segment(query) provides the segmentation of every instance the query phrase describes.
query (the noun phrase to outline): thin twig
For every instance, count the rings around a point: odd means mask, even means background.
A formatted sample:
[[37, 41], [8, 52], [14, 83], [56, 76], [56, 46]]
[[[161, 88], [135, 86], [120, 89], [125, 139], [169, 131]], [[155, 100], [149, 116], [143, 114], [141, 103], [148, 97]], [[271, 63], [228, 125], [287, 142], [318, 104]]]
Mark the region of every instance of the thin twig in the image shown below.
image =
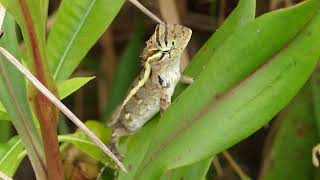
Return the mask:
[[59, 109], [74, 123], [96, 144], [100, 149], [112, 159], [113, 159], [120, 168], [125, 172], [127, 172], [126, 168], [125, 167], [117, 158], [106, 146], [96, 135], [85, 126], [83, 122], [78, 118], [57, 98], [36, 78], [34, 77], [30, 71], [26, 68], [12, 55], [6, 50], [4, 48], [0, 47], [0, 52], [5, 56], [7, 60], [13, 64], [18, 70], [28, 78], [35, 87], [53, 103]]
[[244, 180], [249, 179], [249, 176], [245, 174], [241, 168], [229, 153], [228, 151], [223, 151], [222, 153], [227, 161], [228, 161], [230, 165], [238, 175], [239, 176], [241, 180]]
[[223, 175], [223, 171], [221, 165], [219, 161], [218, 156], [217, 156], [213, 159], [212, 163], [213, 161], [213, 164], [218, 176], [222, 177]]
[[7, 180], [14, 180], [12, 178], [6, 175], [2, 172], [0, 170], [0, 179]]
[[161, 24], [165, 23], [161, 20], [154, 14], [141, 4], [139, 1], [135, 0], [128, 0], [139, 9], [145, 14], [155, 21], [160, 24]]

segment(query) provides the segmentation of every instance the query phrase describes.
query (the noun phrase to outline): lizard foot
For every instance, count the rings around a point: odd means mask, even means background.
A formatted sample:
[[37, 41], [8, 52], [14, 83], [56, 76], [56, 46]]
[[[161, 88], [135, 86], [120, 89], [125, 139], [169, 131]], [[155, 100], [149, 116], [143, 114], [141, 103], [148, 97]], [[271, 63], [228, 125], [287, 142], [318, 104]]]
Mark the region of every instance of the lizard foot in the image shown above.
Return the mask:
[[312, 150], [312, 160], [313, 164], [315, 167], [319, 167], [320, 163], [318, 157], [319, 154], [320, 156], [320, 144], [316, 145]]

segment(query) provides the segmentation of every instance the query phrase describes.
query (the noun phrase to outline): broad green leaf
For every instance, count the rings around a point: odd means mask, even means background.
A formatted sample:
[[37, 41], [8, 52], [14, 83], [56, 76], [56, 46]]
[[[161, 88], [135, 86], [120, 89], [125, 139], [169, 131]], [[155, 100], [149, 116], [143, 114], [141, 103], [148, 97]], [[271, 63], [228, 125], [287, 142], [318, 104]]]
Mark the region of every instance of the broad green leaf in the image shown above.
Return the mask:
[[224, 22], [209, 39], [202, 47], [195, 56], [187, 68], [186, 67], [185, 73], [193, 77], [197, 77], [209, 61], [213, 60], [213, 55], [218, 48], [223, 45], [226, 40], [229, 39], [234, 32], [242, 28], [250, 22], [254, 20], [255, 16], [255, 12], [256, 0], [240, 0], [237, 6], [227, 19]]
[[[313, 166], [311, 162], [311, 151], [313, 147], [318, 141], [316, 126], [316, 120], [314, 115], [311, 88], [311, 83], [309, 82], [285, 109], [280, 114], [273, 125], [267, 140], [266, 139], [264, 158], [259, 179], [267, 180], [280, 179], [314, 179], [314, 172], [317, 171]], [[297, 162], [299, 163], [292, 163]]]
[[108, 97], [107, 105], [102, 118], [104, 123], [107, 120], [113, 111], [121, 102], [125, 97], [131, 84], [138, 73], [139, 68], [140, 56], [141, 47], [143, 43], [143, 36], [144, 32], [143, 28], [143, 24], [140, 22], [136, 24], [136, 28], [135, 32], [133, 36], [130, 40], [122, 55], [119, 60], [119, 62], [117, 65], [111, 88]]
[[312, 71], [319, 56], [320, 34], [316, 32], [320, 25], [320, 18], [318, 13], [320, 1], [310, 0], [288, 9], [276, 11], [262, 16], [232, 34], [221, 47], [216, 50], [212, 57], [213, 61], [209, 62], [194, 83], [190, 86], [177, 98], [163, 115], [153, 135], [153, 139], [148, 151], [134, 176], [137, 179], [157, 179], [167, 170], [191, 164], [210, 157], [235, 144], [248, 136], [264, 125], [289, 102], [306, 80]]
[[75, 77], [77, 78], [73, 78], [60, 82], [62, 83], [58, 83], [57, 88], [58, 86], [58, 91], [60, 99], [63, 99], [70, 95], [74, 92], [79, 89], [90, 81], [96, 77]]
[[[240, 0], [237, 6], [231, 14], [202, 47], [197, 53], [193, 59], [183, 73], [189, 75], [194, 78], [198, 78], [197, 77], [203, 70], [209, 61], [214, 61], [214, 54], [218, 48], [222, 46], [231, 36], [234, 32], [242, 28], [250, 22], [254, 20], [255, 16], [256, 6], [256, 0]], [[174, 93], [174, 97], [178, 96], [187, 86], [184, 84], [178, 84]]]
[[7, 112], [0, 111], [0, 121], [10, 121], [10, 118]]
[[182, 167], [175, 169], [170, 170], [160, 179], [163, 180], [182, 180], [180, 179], [187, 180], [198, 180], [205, 179], [207, 173], [211, 164], [212, 164], [212, 158], [209, 158], [209, 159], [201, 161], [197, 163], [183, 167]]
[[51, 66], [51, 68], [54, 73], [54, 79], [58, 81], [67, 79], [79, 64], [80, 62], [110, 24], [124, 2], [124, 0], [83, 0], [79, 1], [67, 0], [63, 0], [57, 12], [54, 24], [48, 38], [48, 56]]
[[8, 142], [4, 144], [0, 144], [0, 168], [1, 172], [3, 172], [8, 175], [12, 177], [15, 173], [21, 162], [25, 156], [26, 155], [25, 150], [20, 139], [17, 136], [12, 138]]
[[[241, 0], [238, 5], [232, 13], [226, 20], [224, 24], [221, 25], [215, 34], [210, 38], [202, 49], [196, 56], [202, 59], [198, 62], [193, 62], [198, 60], [196, 57], [186, 69], [187, 74], [191, 75], [194, 77], [202, 71], [202, 65], [211, 61], [213, 52], [227, 39], [232, 35], [232, 33], [238, 29], [240, 29], [246, 24], [254, 20], [255, 14], [255, 0]], [[138, 133], [132, 137], [135, 146], [128, 150], [126, 154], [125, 164], [130, 167], [134, 167], [127, 174], [120, 172], [119, 179], [132, 179], [138, 166], [140, 163], [145, 153], [150, 141], [146, 141], [146, 137], [151, 138], [152, 136], [152, 132], [156, 131], [156, 123], [152, 123], [154, 127], [148, 127], [154, 130], [147, 130], [142, 129], [141, 131], [148, 131], [141, 135]], [[178, 87], [177, 86], [175, 94], [181, 93], [182, 89], [186, 89], [184, 85], [182, 85]], [[206, 51], [212, 51], [211, 56], [206, 56]], [[157, 121], [157, 118], [153, 118], [152, 122]], [[145, 149], [144, 153], [141, 152], [141, 149]], [[204, 48], [206, 46], [209, 46], [206, 48]], [[139, 161], [136, 160], [139, 159]]]
[[[0, 64], [0, 99], [8, 113], [12, 122], [21, 138], [23, 142], [23, 144], [27, 150], [31, 161], [36, 173], [39, 178], [44, 178], [45, 176], [41, 163], [44, 163], [44, 157], [42, 143], [37, 130], [33, 122], [32, 114], [28, 103], [26, 91], [26, 84], [23, 76], [7, 61], [1, 55]], [[19, 47], [16, 39], [11, 39], [10, 36], [4, 36], [0, 41], [5, 48], [12, 53], [17, 55], [18, 47]]]
[[0, 111], [6, 112], [6, 111], [1, 102], [0, 103]]
[[[152, 138], [151, 134], [155, 131], [156, 126], [154, 126], [158, 123], [157, 119], [153, 119], [152, 121], [148, 123], [140, 130], [133, 136], [128, 137], [128, 138], [125, 143], [122, 142], [121, 143], [121, 153], [125, 154], [126, 158], [122, 161], [128, 169], [130, 173], [121, 173], [120, 171], [118, 179], [120, 180], [122, 179], [126, 180], [133, 179], [134, 172], [137, 171], [138, 166], [137, 165], [141, 163], [145, 154], [147, 151], [150, 144]], [[125, 148], [124, 146], [123, 144], [125, 144]]]

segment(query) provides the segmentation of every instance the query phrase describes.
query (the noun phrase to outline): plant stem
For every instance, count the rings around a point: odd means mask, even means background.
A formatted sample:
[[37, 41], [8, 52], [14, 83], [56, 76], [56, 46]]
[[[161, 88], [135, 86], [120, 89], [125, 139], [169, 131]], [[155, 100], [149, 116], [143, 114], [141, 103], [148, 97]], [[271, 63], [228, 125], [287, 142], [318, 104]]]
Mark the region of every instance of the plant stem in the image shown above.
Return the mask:
[[248, 175], [245, 174], [241, 168], [229, 153], [228, 151], [223, 151], [222, 154], [223, 154], [225, 158], [229, 163], [232, 168], [237, 173], [241, 180], [246, 180], [250, 179]]
[[[33, 89], [30, 99], [32, 103], [40, 125], [44, 147], [45, 152], [47, 169], [48, 173], [48, 179], [55, 179], [60, 180], [64, 179], [62, 168], [62, 164], [60, 159], [59, 146], [57, 136], [57, 126], [58, 112], [57, 110], [44, 95]], [[27, 4], [25, 0], [19, 0], [19, 4], [21, 8], [26, 25], [27, 29], [28, 36], [31, 44], [33, 60], [32, 64], [34, 68], [36, 76], [45, 86], [49, 86], [44, 69], [44, 64], [45, 62], [41, 54], [39, 45], [37, 40], [38, 38], [34, 28], [32, 20]], [[54, 89], [52, 85], [52, 87], [49, 89]]]

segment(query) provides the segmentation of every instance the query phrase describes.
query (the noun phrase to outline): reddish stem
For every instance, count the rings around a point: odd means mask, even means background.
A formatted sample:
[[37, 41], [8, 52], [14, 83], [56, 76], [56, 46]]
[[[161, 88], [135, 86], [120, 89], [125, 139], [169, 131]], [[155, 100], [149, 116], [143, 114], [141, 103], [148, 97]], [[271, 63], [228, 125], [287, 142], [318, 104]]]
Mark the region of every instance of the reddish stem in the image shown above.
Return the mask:
[[[31, 99], [33, 103], [35, 112], [39, 121], [43, 140], [46, 159], [47, 171], [47, 179], [63, 180], [64, 178], [62, 168], [62, 164], [60, 159], [59, 146], [56, 127], [57, 127], [58, 111], [50, 102], [47, 98], [38, 91], [36, 91], [34, 95]], [[27, 32], [29, 36], [32, 50], [32, 54], [34, 62], [35, 75], [45, 86], [49, 85], [46, 79], [42, 58], [39, 47], [36, 34], [34, 30], [32, 19], [30, 15], [29, 10], [25, 1], [26, 0], [19, 0], [24, 19], [26, 23], [27, 28]]]

